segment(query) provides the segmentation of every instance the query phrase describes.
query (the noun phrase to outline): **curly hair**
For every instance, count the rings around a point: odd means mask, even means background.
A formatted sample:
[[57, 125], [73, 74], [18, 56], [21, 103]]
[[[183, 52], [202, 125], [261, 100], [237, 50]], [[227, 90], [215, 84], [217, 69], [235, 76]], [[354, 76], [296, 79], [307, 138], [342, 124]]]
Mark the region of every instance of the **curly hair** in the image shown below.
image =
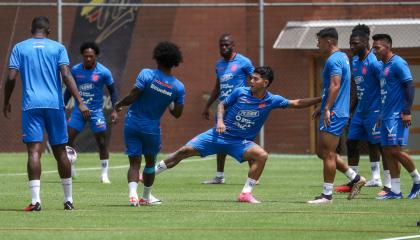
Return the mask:
[[98, 45], [94, 42], [85, 42], [81, 45], [80, 49], [80, 53], [83, 54], [83, 53], [86, 49], [90, 49], [89, 48], [94, 50], [95, 54], [98, 55], [100, 54], [100, 50]]
[[179, 47], [175, 44], [168, 41], [165, 41], [158, 43], [153, 52], [153, 59], [155, 59], [158, 65], [168, 68], [176, 67], [181, 63], [183, 59], [182, 54]]

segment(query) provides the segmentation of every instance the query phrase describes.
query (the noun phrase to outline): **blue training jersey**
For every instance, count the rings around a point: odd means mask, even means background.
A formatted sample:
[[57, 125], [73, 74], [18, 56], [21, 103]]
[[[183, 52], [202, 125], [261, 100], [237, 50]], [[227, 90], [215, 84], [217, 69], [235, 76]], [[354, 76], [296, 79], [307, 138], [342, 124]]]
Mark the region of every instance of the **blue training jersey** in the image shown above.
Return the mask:
[[330, 112], [335, 114], [338, 117], [349, 117], [350, 93], [350, 79], [351, 77], [349, 60], [346, 54], [340, 51], [337, 51], [330, 55], [325, 64], [322, 75], [323, 75], [323, 89], [322, 100], [321, 113], [323, 113], [328, 97], [328, 92], [330, 85], [330, 81], [331, 77], [336, 76], [341, 76], [341, 83], [339, 92], [332, 107], [331, 106]]
[[412, 81], [412, 76], [409, 67], [407, 63], [404, 59], [397, 55], [393, 55], [389, 61], [383, 65], [383, 68], [381, 82], [381, 91], [382, 113], [382, 119], [388, 119], [399, 118], [401, 117], [401, 113], [405, 105], [404, 104], [405, 94], [403, 86], [404, 82]]
[[143, 69], [139, 74], [136, 80], [135, 87], [141, 90], [141, 94], [131, 106], [130, 106], [126, 116], [126, 123], [133, 127], [140, 129], [140, 131], [149, 134], [154, 134], [156, 135], [161, 134], [160, 127], [160, 119], [168, 106], [172, 103], [183, 105], [185, 96], [185, 89], [183, 84], [173, 76], [168, 75], [157, 69]]
[[289, 106], [289, 101], [281, 96], [273, 94], [267, 91], [264, 97], [261, 99], [253, 97], [249, 87], [240, 87], [242, 88], [237, 88], [224, 100], [224, 104], [227, 109], [224, 118], [224, 123], [226, 127], [225, 136], [253, 141], [257, 135], [267, 118], [271, 110], [277, 108], [285, 108]]
[[219, 80], [220, 88], [219, 101], [223, 101], [235, 88], [240, 87], [245, 87], [247, 84], [247, 80], [248, 76], [252, 76], [254, 69], [252, 63], [249, 59], [242, 55], [237, 52], [232, 60], [227, 61], [223, 58], [219, 60], [216, 64], [215, 68], [217, 79]]
[[77, 87], [85, 105], [91, 110], [102, 110], [103, 106], [103, 95], [104, 97], [103, 88], [104, 85], [108, 86], [113, 84], [114, 82], [112, 75], [109, 69], [97, 61], [95, 65], [92, 69], [84, 69], [82, 62], [72, 67], [71, 71], [77, 85]]
[[9, 68], [18, 70], [21, 74], [22, 86], [22, 111], [37, 108], [46, 108], [59, 109], [64, 107], [60, 74], [60, 65], [69, 65], [69, 61], [66, 49], [62, 44], [47, 38], [30, 38], [15, 45], [10, 56]]
[[357, 105], [356, 112], [363, 116], [366, 116], [370, 114], [379, 113], [381, 106], [380, 81], [382, 69], [382, 62], [378, 61], [375, 55], [371, 52], [361, 61], [357, 55], [352, 58], [353, 77], [357, 87], [357, 93], [358, 101]]

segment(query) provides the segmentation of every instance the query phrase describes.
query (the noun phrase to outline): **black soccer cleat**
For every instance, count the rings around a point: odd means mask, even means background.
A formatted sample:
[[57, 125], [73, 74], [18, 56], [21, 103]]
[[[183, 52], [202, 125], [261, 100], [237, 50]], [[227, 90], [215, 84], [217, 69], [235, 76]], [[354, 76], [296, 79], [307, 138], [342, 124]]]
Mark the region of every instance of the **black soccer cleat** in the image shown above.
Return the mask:
[[69, 211], [74, 210], [74, 207], [72, 202], [68, 201], [64, 203], [64, 210], [71, 210]]
[[28, 211], [26, 212], [33, 211], [41, 211], [41, 204], [38, 202], [34, 203], [36, 204], [31, 204], [24, 208], [23, 211]]

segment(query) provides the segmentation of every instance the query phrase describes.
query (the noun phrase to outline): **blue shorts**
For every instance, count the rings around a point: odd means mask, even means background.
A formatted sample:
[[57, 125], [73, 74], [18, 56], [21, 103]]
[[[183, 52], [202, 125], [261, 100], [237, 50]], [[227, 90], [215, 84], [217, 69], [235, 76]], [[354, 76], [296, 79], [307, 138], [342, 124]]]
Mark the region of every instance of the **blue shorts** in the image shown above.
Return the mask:
[[192, 147], [200, 153], [201, 157], [203, 157], [214, 154], [227, 154], [231, 156], [241, 163], [245, 161], [243, 158], [245, 152], [252, 147], [256, 145], [254, 142], [243, 139], [235, 139], [227, 137], [222, 134], [218, 134], [214, 129], [210, 129], [205, 132], [200, 134], [189, 141], [186, 145]]
[[[98, 110], [95, 110], [90, 112], [91, 118], [87, 121], [89, 121], [90, 129], [95, 133], [106, 131], [107, 128], [106, 123], [105, 117], [103, 113], [102, 109]], [[70, 117], [68, 121], [68, 126], [80, 132], [84, 129], [85, 123], [86, 121], [83, 117], [83, 116], [77, 108], [74, 108], [77, 110], [73, 110]]]
[[145, 155], [152, 156], [156, 157], [159, 152], [161, 148], [161, 135], [142, 133], [139, 129], [130, 127], [125, 124], [124, 131], [124, 137], [126, 148], [125, 153], [130, 157]]
[[48, 136], [49, 142], [51, 145], [55, 145], [64, 144], [68, 142], [67, 126], [66, 122], [65, 113], [64, 109], [35, 108], [37, 109], [30, 109], [22, 112], [22, 138], [24, 143], [33, 142], [44, 142], [44, 129], [46, 129]]
[[356, 112], [351, 120], [348, 135], [348, 139], [355, 140], [361, 140], [368, 141], [373, 144], [377, 144], [381, 142], [381, 133], [380, 128], [376, 126], [378, 118], [379, 118], [379, 114], [373, 114], [366, 116], [361, 116], [358, 114]]
[[332, 115], [330, 118], [330, 126], [328, 127], [324, 127], [323, 124], [323, 115], [322, 113], [320, 118], [319, 125], [319, 131], [326, 132], [335, 135], [339, 137], [343, 134], [343, 131], [346, 126], [348, 122], [349, 117], [337, 117], [336, 115]]
[[395, 145], [403, 146], [407, 145], [408, 141], [409, 132], [409, 128], [404, 127], [403, 123], [401, 118], [395, 118], [397, 119], [392, 119], [382, 120], [381, 127], [381, 145], [384, 146], [397, 146]]

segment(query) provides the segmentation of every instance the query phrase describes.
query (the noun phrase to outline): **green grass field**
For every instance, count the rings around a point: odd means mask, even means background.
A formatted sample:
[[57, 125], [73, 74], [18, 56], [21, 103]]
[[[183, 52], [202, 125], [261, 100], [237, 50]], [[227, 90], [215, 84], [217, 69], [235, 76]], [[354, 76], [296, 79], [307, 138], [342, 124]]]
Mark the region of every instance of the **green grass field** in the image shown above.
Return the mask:
[[[253, 194], [264, 203], [255, 205], [234, 202], [243, 186], [248, 168], [247, 164], [238, 164], [232, 159], [228, 159], [226, 165], [226, 185], [202, 185], [200, 181], [213, 176], [215, 168], [215, 160], [211, 157], [203, 159], [194, 158], [186, 160], [176, 167], [157, 176], [153, 193], [164, 202], [160, 206], [129, 207], [126, 176], [127, 160], [123, 154], [111, 154], [110, 173], [111, 186], [99, 183], [99, 162], [96, 154], [80, 154], [77, 161], [78, 177], [73, 183], [74, 198], [76, 210], [72, 212], [64, 212], [62, 202], [63, 194], [55, 163], [51, 155], [44, 155], [42, 161], [43, 172], [41, 183], [42, 212], [27, 212], [20, 210], [30, 202], [26, 173], [26, 154], [0, 154], [0, 239], [141, 239], [242, 239], [378, 239], [405, 236], [420, 235], [420, 228], [415, 225], [420, 219], [420, 199], [380, 201], [374, 198], [379, 188], [364, 188], [356, 200], [348, 201], [345, 194], [335, 194], [333, 205], [313, 206], [304, 203], [320, 193], [322, 184], [322, 163], [314, 157], [271, 155], [259, 184]], [[409, 192], [412, 183], [407, 172], [402, 172], [402, 188], [405, 195]], [[361, 163], [361, 173], [370, 178], [370, 166], [365, 158]], [[336, 184], [347, 181], [342, 174], [337, 173]], [[420, 160], [415, 161], [420, 167]]]

